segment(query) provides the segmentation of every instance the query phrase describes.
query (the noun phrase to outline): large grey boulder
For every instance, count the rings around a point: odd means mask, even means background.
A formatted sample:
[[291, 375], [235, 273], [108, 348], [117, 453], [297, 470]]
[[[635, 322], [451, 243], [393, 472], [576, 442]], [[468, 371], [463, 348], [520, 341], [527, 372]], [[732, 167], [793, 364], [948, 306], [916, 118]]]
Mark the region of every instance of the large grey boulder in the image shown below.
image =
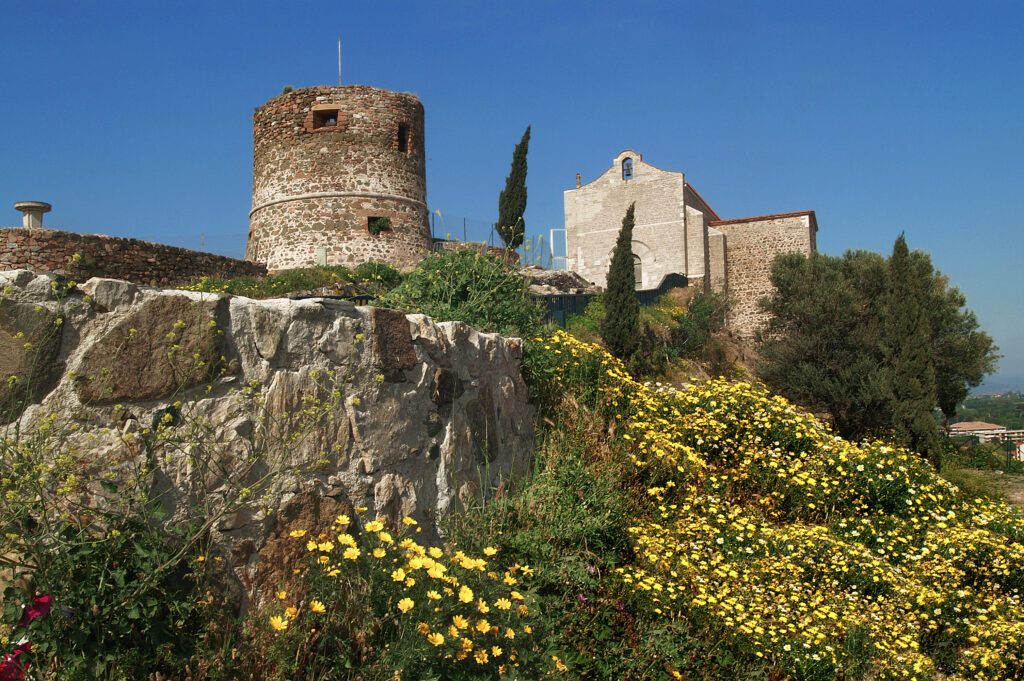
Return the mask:
[[[106, 480], [89, 488], [87, 503], [118, 503], [117, 495], [106, 494], [112, 479], [121, 491], [138, 484], [159, 498], [173, 522], [198, 515], [209, 520], [213, 547], [235, 578], [239, 596], [259, 596], [280, 577], [282, 542], [290, 529], [327, 530], [336, 514], [367, 506], [367, 515], [396, 521], [407, 514], [418, 521], [425, 539], [438, 538], [438, 518], [479, 503], [528, 469], [533, 443], [533, 412], [521, 374], [521, 341], [479, 332], [460, 322], [436, 323], [429, 318], [328, 299], [260, 300], [131, 286], [109, 280], [92, 280], [87, 287], [92, 296], [71, 290], [57, 350], [47, 350], [47, 364], [58, 372], [44, 394], [20, 416], [21, 433], [30, 433], [47, 415], [55, 414], [65, 429], [62, 444], [94, 464], [93, 474]], [[15, 328], [51, 325], [52, 300], [43, 300], [50, 278], [6, 273], [7, 305], [41, 307], [38, 318], [24, 315], [23, 307], [0, 308], [0, 343], [13, 336]]]

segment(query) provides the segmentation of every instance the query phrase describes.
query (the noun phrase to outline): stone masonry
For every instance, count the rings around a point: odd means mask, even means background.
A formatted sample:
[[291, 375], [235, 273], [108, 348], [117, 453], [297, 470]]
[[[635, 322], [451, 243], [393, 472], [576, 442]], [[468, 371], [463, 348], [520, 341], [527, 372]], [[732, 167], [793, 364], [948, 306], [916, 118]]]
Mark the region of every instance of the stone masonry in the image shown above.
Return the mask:
[[759, 311], [758, 300], [771, 292], [770, 265], [776, 254], [795, 251], [810, 254], [815, 251], [816, 219], [813, 210], [723, 221], [680, 172], [662, 170], [643, 161], [642, 154], [628, 148], [615, 157], [610, 168], [590, 183], [582, 184], [577, 177], [577, 187], [564, 192], [565, 227], [568, 267], [599, 286], [604, 286], [614, 246], [629, 203], [636, 203], [636, 220], [632, 245], [638, 289], [655, 289], [669, 274], [683, 274], [692, 282], [702, 281], [709, 289], [728, 293], [730, 304], [727, 326], [741, 336], [751, 337], [763, 322], [765, 315]]
[[[411, 267], [431, 252], [431, 239], [426, 202], [423, 106], [415, 96], [364, 86], [308, 87], [281, 95], [257, 109], [254, 118], [254, 189], [246, 259], [266, 264], [271, 271], [319, 265], [353, 265], [374, 259], [402, 268]], [[386, 229], [376, 230], [385, 217], [389, 223]]]
[[180, 285], [204, 275], [228, 277], [266, 275], [266, 268], [258, 264], [206, 253], [133, 239], [99, 235], [89, 235], [50, 229], [0, 228], [0, 270], [28, 269], [41, 273], [63, 274], [81, 282], [91, 277], [114, 277], [142, 284], [158, 286]]
[[770, 280], [770, 268], [775, 255], [794, 251], [811, 256], [816, 250], [817, 221], [813, 210], [759, 217], [714, 221], [710, 223], [712, 228], [723, 233], [726, 246], [726, 275], [731, 305], [728, 314], [728, 326], [742, 336], [752, 336], [769, 316], [759, 308], [758, 301], [774, 291]]

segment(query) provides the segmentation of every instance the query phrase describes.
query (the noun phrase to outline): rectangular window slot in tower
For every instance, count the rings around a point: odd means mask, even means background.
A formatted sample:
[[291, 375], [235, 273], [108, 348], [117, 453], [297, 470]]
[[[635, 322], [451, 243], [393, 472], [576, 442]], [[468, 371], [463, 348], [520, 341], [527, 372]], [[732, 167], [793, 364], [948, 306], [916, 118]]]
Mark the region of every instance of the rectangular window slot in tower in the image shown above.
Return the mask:
[[316, 129], [328, 127], [336, 127], [338, 124], [339, 110], [335, 109], [323, 109], [313, 111], [313, 128]]
[[374, 236], [378, 235], [382, 232], [390, 230], [391, 226], [390, 218], [379, 216], [368, 217], [367, 225], [369, 233]]
[[404, 153], [408, 153], [409, 143], [409, 127], [405, 124], [400, 124], [398, 128], [398, 151]]

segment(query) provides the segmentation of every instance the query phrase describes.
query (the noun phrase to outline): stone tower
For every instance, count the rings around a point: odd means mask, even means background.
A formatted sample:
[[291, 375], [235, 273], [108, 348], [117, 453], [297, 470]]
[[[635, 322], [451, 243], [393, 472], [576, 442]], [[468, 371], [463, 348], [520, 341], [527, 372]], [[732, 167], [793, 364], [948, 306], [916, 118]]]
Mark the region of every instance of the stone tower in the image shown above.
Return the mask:
[[364, 86], [335, 86], [298, 89], [273, 98], [254, 113], [254, 186], [246, 260], [265, 263], [270, 271], [319, 265], [353, 265], [372, 260], [387, 262], [396, 267], [411, 267], [428, 254], [432, 246], [426, 202], [424, 139], [424, 109], [416, 96]]

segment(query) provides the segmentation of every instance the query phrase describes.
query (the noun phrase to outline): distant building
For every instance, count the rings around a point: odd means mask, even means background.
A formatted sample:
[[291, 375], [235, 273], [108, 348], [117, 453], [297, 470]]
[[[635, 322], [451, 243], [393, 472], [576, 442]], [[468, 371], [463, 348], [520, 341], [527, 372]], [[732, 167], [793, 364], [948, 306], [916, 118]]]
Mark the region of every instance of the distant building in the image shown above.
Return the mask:
[[1009, 441], [1016, 444], [1016, 459], [1024, 459], [1024, 429], [1008, 429], [1001, 425], [977, 421], [966, 421], [952, 424], [948, 427], [950, 436], [970, 436], [977, 437], [979, 442], [1002, 442]]
[[731, 302], [728, 326], [741, 335], [750, 336], [768, 319], [757, 304], [760, 298], [771, 293], [770, 268], [774, 256], [786, 252], [815, 253], [817, 225], [814, 210], [723, 220], [686, 179], [682, 172], [662, 170], [643, 161], [641, 153], [627, 149], [615, 157], [611, 167], [590, 183], [582, 184], [578, 174], [576, 188], [564, 191], [567, 267], [599, 286], [605, 286], [612, 253], [628, 204], [636, 203], [636, 219], [632, 247], [635, 263], [635, 278], [638, 289], [655, 289], [669, 274], [683, 274], [693, 283], [703, 283], [714, 290], [727, 292]]
[[976, 436], [983, 441], [994, 439], [1007, 432], [1007, 428], [1001, 425], [978, 421], [966, 421], [949, 425], [950, 435], [972, 436]]

